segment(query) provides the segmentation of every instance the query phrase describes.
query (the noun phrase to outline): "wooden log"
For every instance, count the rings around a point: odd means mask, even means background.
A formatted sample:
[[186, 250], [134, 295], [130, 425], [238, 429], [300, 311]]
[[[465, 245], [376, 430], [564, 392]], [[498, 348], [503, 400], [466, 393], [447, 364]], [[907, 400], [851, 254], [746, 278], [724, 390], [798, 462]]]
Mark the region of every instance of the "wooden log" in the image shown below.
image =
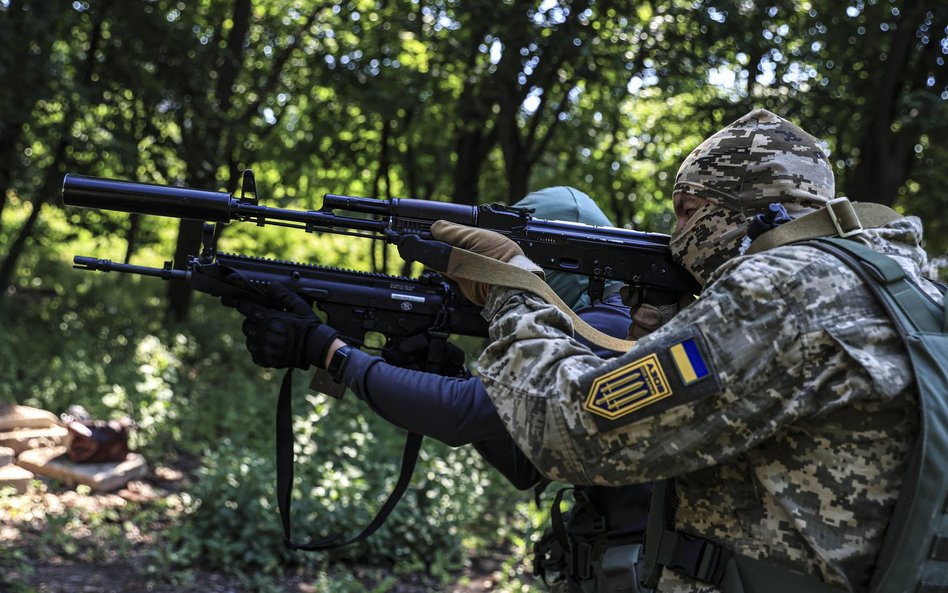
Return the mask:
[[0, 467], [0, 489], [7, 487], [12, 487], [18, 495], [25, 493], [29, 484], [35, 477], [33, 473], [25, 468], [11, 464]]
[[65, 443], [68, 432], [66, 428], [58, 426], [43, 428], [32, 428], [0, 432], [0, 446], [12, 448], [18, 455], [27, 450], [61, 445]]
[[0, 446], [0, 467], [15, 463], [16, 453], [12, 448]]

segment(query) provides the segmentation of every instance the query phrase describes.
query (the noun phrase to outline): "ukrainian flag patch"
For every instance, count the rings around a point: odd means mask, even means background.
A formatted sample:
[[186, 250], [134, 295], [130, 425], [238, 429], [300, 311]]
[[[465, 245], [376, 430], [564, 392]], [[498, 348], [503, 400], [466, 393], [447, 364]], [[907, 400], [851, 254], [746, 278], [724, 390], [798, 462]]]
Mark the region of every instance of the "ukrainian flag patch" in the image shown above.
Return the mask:
[[653, 353], [622, 366], [594, 380], [590, 388], [584, 407], [588, 411], [610, 420], [616, 419], [672, 395], [672, 390], [657, 356]]
[[708, 366], [705, 361], [694, 338], [689, 338], [673, 345], [669, 349], [669, 354], [675, 365], [682, 382], [686, 386], [693, 384], [707, 377], [710, 373]]

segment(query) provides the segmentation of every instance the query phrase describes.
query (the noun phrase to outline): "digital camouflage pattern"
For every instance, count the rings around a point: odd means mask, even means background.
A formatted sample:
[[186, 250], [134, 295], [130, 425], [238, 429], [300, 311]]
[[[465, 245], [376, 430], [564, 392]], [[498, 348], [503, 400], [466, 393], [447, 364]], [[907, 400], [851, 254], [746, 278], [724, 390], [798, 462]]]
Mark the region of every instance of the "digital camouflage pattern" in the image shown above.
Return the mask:
[[[485, 309], [493, 342], [480, 358], [481, 378], [509, 431], [538, 468], [553, 479], [580, 484], [628, 484], [674, 477], [681, 501], [675, 518], [677, 529], [723, 541], [742, 554], [820, 576], [827, 582], [852, 590], [865, 590], [899, 490], [906, 457], [918, 428], [916, 395], [909, 363], [893, 325], [857, 276], [830, 255], [806, 246], [788, 245], [726, 263], [699, 298], [658, 331], [640, 340], [630, 352], [609, 361], [599, 359], [573, 339], [569, 320], [558, 310], [534, 296], [507, 289], [493, 289]], [[919, 276], [925, 263], [919, 219], [909, 217], [863, 233], [862, 240], [877, 250], [894, 256], [933, 297], [937, 289]], [[590, 401], [605, 376], [615, 376], [613, 396], [636, 386], [638, 407], [617, 401], [613, 420], [593, 411], [603, 400]], [[695, 347], [694, 369], [706, 368], [702, 379], [687, 378], [670, 354], [688, 342]], [[668, 592], [716, 590], [665, 570], [658, 589]]]
[[674, 192], [687, 192], [709, 200], [724, 207], [741, 212], [747, 217], [764, 212], [770, 203], [783, 203], [791, 215], [820, 207], [834, 196], [835, 184], [831, 166], [817, 140], [794, 124], [764, 109], [756, 109], [709, 137], [691, 152], [680, 167], [675, 179]]
[[685, 226], [674, 235], [670, 243], [671, 252], [674, 259], [690, 272], [702, 286], [706, 284], [714, 271], [723, 264], [741, 253], [743, 243], [747, 235], [747, 217], [740, 212], [719, 206], [714, 203], [708, 203], [697, 210]]
[[674, 257], [703, 285], [707, 283], [713, 271], [725, 262], [743, 253], [746, 248], [744, 241], [750, 220], [756, 215], [764, 212], [770, 203], [781, 203], [791, 213], [799, 215], [820, 207], [834, 196], [835, 185], [831, 167], [817, 140], [792, 123], [766, 110], [757, 108], [708, 138], [689, 154], [676, 175], [674, 191], [695, 195], [712, 202], [697, 211], [685, 228], [676, 231], [670, 245]]

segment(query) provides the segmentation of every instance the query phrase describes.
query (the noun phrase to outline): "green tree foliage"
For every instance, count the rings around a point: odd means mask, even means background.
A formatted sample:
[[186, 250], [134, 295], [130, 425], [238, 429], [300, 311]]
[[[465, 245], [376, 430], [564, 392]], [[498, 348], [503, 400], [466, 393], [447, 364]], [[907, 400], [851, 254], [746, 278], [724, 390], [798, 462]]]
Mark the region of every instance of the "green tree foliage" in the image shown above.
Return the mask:
[[[316, 209], [324, 193], [447, 200], [470, 204], [515, 200], [528, 191], [551, 185], [574, 185], [593, 196], [618, 225], [670, 232], [670, 188], [679, 163], [705, 136], [756, 106], [785, 115], [823, 140], [836, 170], [838, 194], [888, 204], [924, 219], [930, 253], [948, 253], [948, 178], [942, 165], [948, 157], [948, 3], [919, 0], [569, 0], [197, 0], [81, 0], [52, 9], [37, 0], [0, 0], [0, 286], [12, 288], [0, 296], [0, 394], [60, 412], [69, 403], [83, 403], [99, 415], [130, 414], [140, 420], [139, 444], [149, 455], [206, 454], [200, 481], [187, 508], [191, 522], [173, 535], [180, 546], [164, 560], [181, 563], [205, 554], [222, 567], [252, 566], [265, 571], [304, 561], [280, 551], [269, 474], [272, 375], [253, 366], [243, 350], [238, 318], [216, 302], [151, 279], [100, 277], [67, 269], [73, 253], [155, 265], [172, 256], [179, 263], [197, 248], [199, 225], [149, 217], [60, 208], [56, 198], [64, 172], [233, 191], [243, 168], [257, 172], [259, 197], [266, 205]], [[478, 532], [483, 545], [503, 522], [515, 496], [470, 453], [433, 447], [419, 475], [432, 495], [412, 495], [384, 532], [336, 561], [383, 561], [438, 573], [458, 565], [463, 535]], [[364, 521], [398, 453], [400, 435], [354, 404], [319, 401], [302, 418], [299, 526], [329, 533]], [[236, 224], [221, 235], [221, 249], [370, 270], [407, 273], [385, 247], [360, 240]], [[344, 421], [326, 422], [322, 414], [329, 408]]]

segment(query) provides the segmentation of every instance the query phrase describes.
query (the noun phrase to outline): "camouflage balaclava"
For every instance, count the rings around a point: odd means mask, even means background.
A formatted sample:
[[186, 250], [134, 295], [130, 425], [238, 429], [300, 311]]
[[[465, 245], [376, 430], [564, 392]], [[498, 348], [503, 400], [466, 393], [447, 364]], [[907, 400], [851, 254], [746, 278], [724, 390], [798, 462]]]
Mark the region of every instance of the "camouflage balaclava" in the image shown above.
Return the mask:
[[[611, 227], [615, 226], [588, 195], [574, 188], [562, 186], [556, 186], [530, 193], [512, 206], [519, 208], [534, 208], [532, 216], [542, 219], [569, 222], [577, 222], [591, 225]], [[546, 281], [562, 300], [574, 310], [591, 304], [587, 292], [589, 280], [584, 276], [554, 270], [544, 269]], [[622, 282], [607, 282], [604, 293], [607, 296], [618, 291], [622, 287]]]
[[673, 234], [671, 244], [672, 254], [703, 286], [721, 264], [741, 254], [747, 248], [746, 233], [749, 221], [756, 215], [765, 212], [770, 203], [781, 203], [793, 218], [821, 207], [834, 196], [835, 184], [831, 166], [817, 140], [794, 124], [766, 110], [757, 108], [711, 136], [694, 149], [681, 165], [675, 180], [674, 193], [682, 192], [707, 199], [710, 203], [698, 209], [684, 227]]

